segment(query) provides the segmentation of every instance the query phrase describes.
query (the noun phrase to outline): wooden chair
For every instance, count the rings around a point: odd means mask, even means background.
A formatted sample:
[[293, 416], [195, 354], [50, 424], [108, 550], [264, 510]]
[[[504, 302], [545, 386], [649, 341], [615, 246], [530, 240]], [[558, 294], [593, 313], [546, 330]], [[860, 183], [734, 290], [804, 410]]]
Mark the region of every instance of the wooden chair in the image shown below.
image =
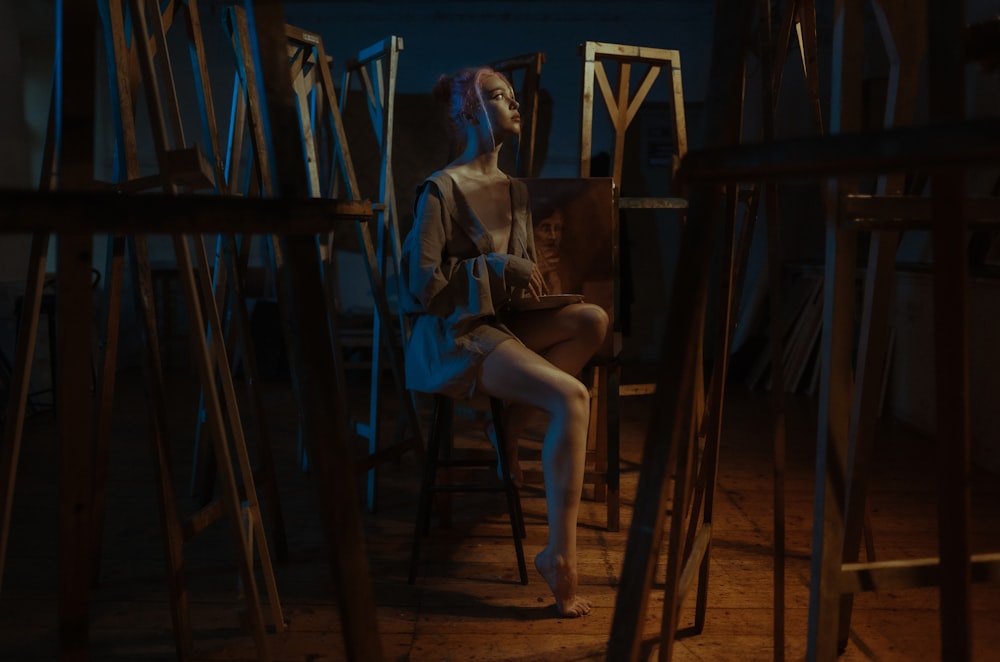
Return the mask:
[[[505, 494], [521, 585], [528, 584], [528, 579], [525, 558], [521, 539], [526, 535], [518, 490], [511, 479], [507, 460], [505, 436], [502, 426], [503, 401], [490, 397], [490, 412], [497, 440], [497, 459], [459, 458], [453, 456], [453, 423], [455, 404], [453, 398], [436, 393], [433, 397], [433, 405], [421, 483], [417, 515], [412, 543], [409, 576], [409, 584], [415, 583], [420, 554], [421, 539], [428, 534], [433, 496], [440, 493], [501, 492]], [[485, 468], [495, 475], [496, 466], [500, 466], [501, 480], [481, 480], [464, 483], [438, 482], [439, 469], [463, 468]], [[450, 500], [440, 499], [438, 505], [443, 525], [450, 525]]]

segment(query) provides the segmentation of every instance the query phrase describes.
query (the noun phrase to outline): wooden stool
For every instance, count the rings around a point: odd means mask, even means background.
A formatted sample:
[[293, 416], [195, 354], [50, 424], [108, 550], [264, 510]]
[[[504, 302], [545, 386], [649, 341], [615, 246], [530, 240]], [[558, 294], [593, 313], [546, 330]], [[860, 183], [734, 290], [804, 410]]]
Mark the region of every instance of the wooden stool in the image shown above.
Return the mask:
[[419, 499], [417, 517], [413, 538], [409, 578], [410, 585], [415, 582], [421, 538], [428, 533], [430, 520], [432, 495], [441, 492], [505, 492], [521, 583], [528, 584], [525, 559], [521, 540], [525, 535], [525, 531], [518, 490], [511, 479], [507, 459], [505, 437], [502, 426], [503, 401], [490, 397], [490, 407], [497, 445], [498, 460], [503, 480], [499, 484], [481, 483], [437, 483], [437, 472], [439, 468], [458, 467], [494, 467], [493, 459], [459, 459], [450, 457], [453, 444], [452, 424], [454, 411], [454, 400], [448, 396], [435, 394]]

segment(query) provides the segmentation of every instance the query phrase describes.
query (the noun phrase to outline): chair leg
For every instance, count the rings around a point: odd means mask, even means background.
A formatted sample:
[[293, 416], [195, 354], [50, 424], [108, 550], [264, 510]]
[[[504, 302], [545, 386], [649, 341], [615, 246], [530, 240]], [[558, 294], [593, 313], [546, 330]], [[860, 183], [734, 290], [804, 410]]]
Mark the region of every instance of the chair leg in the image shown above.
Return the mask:
[[[409, 584], [415, 583], [420, 553], [421, 538], [428, 533], [434, 494], [447, 498], [449, 485], [437, 486], [437, 473], [439, 468], [451, 466], [450, 456], [453, 410], [453, 401], [447, 396], [435, 395], [427, 448], [424, 461], [417, 516], [413, 535], [409, 574]], [[506, 453], [506, 442], [502, 424], [503, 402], [498, 399], [490, 398], [491, 412], [496, 433], [498, 457], [517, 559], [521, 584], [528, 584], [527, 568], [521, 539], [527, 536], [518, 491], [511, 478]], [[499, 488], [487, 488], [487, 491], [499, 491]], [[443, 527], [446, 513], [441, 513]], [[442, 459], [442, 452], [447, 455]]]
[[508, 505], [508, 509], [520, 576], [521, 584], [528, 584], [528, 579], [525, 558], [521, 540], [526, 534], [518, 490], [511, 478], [507, 461], [506, 440], [502, 422], [503, 402], [496, 398], [490, 398], [491, 413], [496, 436], [498, 459], [501, 470]]
[[412, 543], [409, 576], [408, 580], [410, 584], [414, 584], [419, 560], [421, 538], [428, 533], [430, 519], [431, 503], [439, 456], [441, 439], [444, 426], [444, 419], [451, 416], [450, 400], [439, 396], [435, 396], [429, 433], [427, 450], [425, 454], [423, 472], [418, 504], [418, 510], [414, 530]]

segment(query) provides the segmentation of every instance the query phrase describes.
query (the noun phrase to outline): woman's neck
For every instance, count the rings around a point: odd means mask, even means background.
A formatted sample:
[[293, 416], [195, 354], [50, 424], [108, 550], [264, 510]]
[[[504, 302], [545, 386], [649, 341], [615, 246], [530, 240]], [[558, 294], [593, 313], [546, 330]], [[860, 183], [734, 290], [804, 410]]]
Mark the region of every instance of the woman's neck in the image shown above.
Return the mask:
[[501, 173], [498, 164], [499, 152], [502, 146], [502, 140], [496, 139], [488, 132], [475, 130], [478, 125], [469, 125], [466, 137], [465, 148], [458, 158], [451, 164], [456, 166], [461, 165], [466, 167], [471, 172], [483, 176], [494, 176]]
[[499, 146], [494, 150], [483, 151], [477, 150], [470, 145], [464, 151], [461, 155], [452, 162], [451, 167], [461, 167], [471, 175], [484, 178], [495, 177], [503, 174], [498, 165], [498, 160]]

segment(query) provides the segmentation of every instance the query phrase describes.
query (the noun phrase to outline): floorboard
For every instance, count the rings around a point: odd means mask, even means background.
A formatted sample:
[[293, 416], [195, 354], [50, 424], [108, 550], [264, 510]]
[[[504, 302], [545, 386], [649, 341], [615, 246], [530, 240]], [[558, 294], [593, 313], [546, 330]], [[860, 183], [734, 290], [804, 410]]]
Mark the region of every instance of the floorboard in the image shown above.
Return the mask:
[[[581, 593], [593, 600], [594, 612], [582, 619], [559, 619], [542, 579], [532, 569], [528, 586], [520, 585], [501, 494], [472, 495], [454, 499], [452, 528], [442, 528], [435, 517], [424, 542], [416, 585], [406, 583], [419, 473], [412, 454], [382, 468], [377, 513], [366, 513], [369, 558], [386, 660], [545, 661], [603, 660], [636, 487], [648, 398], [623, 399], [622, 527], [616, 534], [605, 530], [605, 504], [584, 500], [579, 533]], [[727, 391], [706, 628], [693, 636], [693, 600], [683, 604], [674, 660], [772, 660], [772, 495], [768, 395], [735, 384]], [[119, 378], [106, 527], [99, 580], [94, 587], [91, 612], [92, 660], [173, 660], [175, 656], [140, 375], [125, 370]], [[29, 417], [18, 477], [8, 562], [0, 599], [0, 660], [55, 660], [58, 649], [56, 573], [58, 554], [74, 551], [56, 549], [55, 426], [51, 412]], [[267, 423], [271, 429], [291, 558], [274, 566], [288, 630], [269, 638], [274, 660], [344, 661], [340, 629], [310, 477], [298, 464], [295, 415], [287, 383], [267, 383]], [[870, 505], [878, 558], [910, 558], [935, 555], [934, 463], [932, 442], [886, 420], [879, 436]], [[256, 660], [252, 637], [242, 624], [243, 604], [225, 522], [217, 523], [184, 546], [197, 660]], [[795, 394], [788, 403], [786, 660], [804, 658], [812, 507], [816, 400]], [[937, 594], [934, 588], [858, 595], [855, 604], [850, 642], [842, 660], [929, 660], [939, 658]], [[185, 373], [170, 372], [172, 464], [183, 514], [196, 505], [188, 491], [197, 387]], [[1000, 480], [977, 468], [972, 473], [974, 546], [979, 552], [1000, 550]], [[1000, 648], [1000, 631], [994, 624], [1000, 605], [1000, 587], [976, 586], [973, 597], [975, 659], [987, 660]], [[522, 494], [527, 527], [525, 552], [530, 562], [546, 540], [544, 491], [530, 484]], [[653, 589], [644, 630], [648, 651], [655, 654], [663, 586]], [[460, 445], [482, 445], [481, 422], [459, 418]]]

